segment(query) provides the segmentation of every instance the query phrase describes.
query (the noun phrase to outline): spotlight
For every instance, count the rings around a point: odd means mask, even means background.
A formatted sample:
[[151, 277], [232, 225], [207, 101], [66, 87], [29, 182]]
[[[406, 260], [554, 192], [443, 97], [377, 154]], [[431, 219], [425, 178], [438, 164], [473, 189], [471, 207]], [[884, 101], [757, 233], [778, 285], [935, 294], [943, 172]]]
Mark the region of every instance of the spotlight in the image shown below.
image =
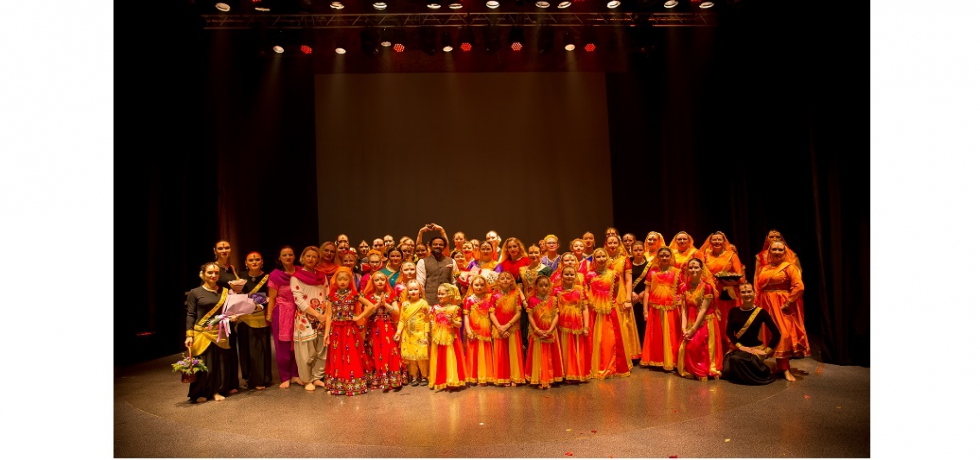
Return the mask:
[[554, 32], [552, 28], [547, 26], [541, 26], [537, 32], [537, 51], [541, 54], [549, 53], [554, 46]]
[[451, 52], [453, 49], [452, 39], [451, 35], [448, 31], [444, 31], [441, 35], [442, 49], [445, 52]]
[[460, 29], [458, 34], [459, 40], [459, 49], [465, 52], [469, 52], [473, 47], [475, 40], [473, 29], [469, 26], [465, 26]]
[[670, 9], [668, 8], [673, 8], [677, 6], [678, 2], [675, 0], [669, 0], [664, 3], [664, 7]]
[[405, 51], [405, 46], [402, 44], [398, 43], [393, 46], [393, 50], [397, 53], [401, 53]]
[[548, 1], [540, 0], [535, 2], [535, 6], [542, 9], [546, 9], [546, 8], [550, 7], [550, 3]]
[[511, 29], [508, 35], [508, 41], [512, 50], [519, 51], [523, 48], [524, 36], [523, 28], [515, 25]]
[[313, 50], [312, 46], [315, 42], [315, 34], [312, 28], [307, 27], [302, 30], [300, 44], [300, 51], [307, 55], [312, 54]]
[[301, 45], [300, 47], [300, 51], [304, 54], [308, 55], [312, 54], [313, 51], [311, 47], [307, 45]]
[[372, 5], [373, 8], [377, 10], [385, 10], [388, 6], [386, 2], [374, 2]]
[[334, 9], [339, 10], [343, 9], [345, 7], [342, 1], [332, 1], [330, 4], [330, 8]]
[[621, 5], [621, 1], [617, 0], [612, 0], [606, 3], [607, 8], [612, 9], [619, 7]]
[[714, 6], [714, 2], [709, 1], [705, 1], [700, 4], [700, 8], [702, 9], [706, 9], [711, 8]]
[[501, 33], [497, 25], [491, 25], [483, 29], [483, 34], [485, 51], [487, 54], [491, 54], [499, 50], [501, 46], [500, 37]]
[[430, 1], [427, 3], [427, 7], [434, 10], [436, 9], [440, 9], [442, 5], [438, 2], [434, 1]]
[[217, 2], [215, 3], [215, 7], [218, 11], [225, 12], [229, 12], [231, 8], [229, 4], [224, 2]]
[[565, 0], [567, 1], [562, 1], [556, 6], [560, 9], [565, 9], [570, 7], [572, 3], [573, 2], [569, 1]]
[[279, 54], [283, 54], [285, 50], [281, 45], [274, 45], [272, 48], [275, 53]]
[[449, 4], [449, 8], [454, 10], [458, 10], [463, 8], [463, 4], [459, 2], [454, 2]]
[[597, 46], [597, 34], [596, 30], [594, 26], [587, 26], [583, 31], [582, 41], [584, 44], [583, 49], [587, 52], [594, 52]]
[[393, 43], [392, 41], [393, 35], [391, 28], [384, 28], [381, 30], [380, 45], [384, 47], [391, 47]]
[[272, 44], [272, 49], [275, 53], [279, 54], [283, 54], [285, 51], [284, 44], [285, 46], [285, 41], [284, 32], [281, 30], [276, 30], [272, 35], [273, 39]]
[[372, 57], [378, 55], [380, 51], [379, 47], [380, 39], [380, 33], [372, 27], [364, 28], [360, 33], [361, 47], [362, 52], [367, 56]]
[[568, 51], [573, 51], [576, 47], [574, 34], [569, 30], [563, 31], [563, 37], [564, 49]]
[[342, 35], [335, 40], [335, 47], [334, 49], [336, 53], [342, 55], [347, 53], [348, 44], [346, 38]]
[[406, 37], [407, 35], [405, 30], [402, 26], [394, 29], [392, 38], [393, 48], [395, 52], [400, 53], [405, 50]]
[[436, 33], [434, 28], [430, 26], [426, 27], [421, 27], [419, 30], [420, 45], [423, 52], [430, 55], [434, 55], [437, 51], [436, 40]]
[[490, 0], [486, 2], [486, 6], [491, 9], [495, 9], [499, 7], [500, 6], [500, 2], [495, 0]]

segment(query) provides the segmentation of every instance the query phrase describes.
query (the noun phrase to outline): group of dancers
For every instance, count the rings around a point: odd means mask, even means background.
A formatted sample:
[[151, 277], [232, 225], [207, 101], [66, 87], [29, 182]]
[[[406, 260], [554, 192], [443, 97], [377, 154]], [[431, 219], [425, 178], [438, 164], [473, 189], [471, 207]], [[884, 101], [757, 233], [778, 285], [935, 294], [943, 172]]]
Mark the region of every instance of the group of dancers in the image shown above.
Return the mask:
[[[803, 319], [800, 261], [777, 230], [770, 231], [755, 261], [755, 276], [748, 280], [737, 251], [723, 232], [713, 232], [699, 249], [688, 232], [678, 232], [668, 244], [659, 232], [649, 232], [643, 241], [609, 227], [599, 248], [592, 232], [570, 241], [568, 252], [560, 253], [558, 237], [549, 235], [526, 248], [518, 238], [502, 239], [492, 230], [484, 241], [468, 240], [460, 231], [450, 240], [441, 225], [425, 224], [415, 239], [404, 237], [396, 244], [390, 234], [352, 249], [347, 235], [297, 252], [288, 245], [279, 250], [274, 271], [265, 274], [262, 254], [249, 252], [241, 272], [231, 262], [231, 244], [223, 240], [214, 245], [215, 260], [200, 267], [201, 285], [188, 292], [185, 347], [208, 366], [190, 385], [188, 396], [193, 402], [222, 399], [239, 391], [240, 384], [260, 391], [271, 385], [273, 360], [284, 389], [295, 383], [312, 392], [321, 387], [332, 394], [353, 396], [374, 389], [386, 391], [421, 385], [437, 390], [463, 389], [468, 385], [536, 385], [543, 389], [557, 383], [628, 376], [637, 364], [700, 380], [724, 378], [742, 384], [768, 384], [777, 376], [795, 381], [788, 359], [810, 355]], [[247, 294], [256, 300], [255, 312], [226, 317], [228, 334], [218, 334], [213, 323], [231, 294]], [[775, 356], [775, 370], [764, 362]], [[424, 241], [424, 233], [438, 233]]]

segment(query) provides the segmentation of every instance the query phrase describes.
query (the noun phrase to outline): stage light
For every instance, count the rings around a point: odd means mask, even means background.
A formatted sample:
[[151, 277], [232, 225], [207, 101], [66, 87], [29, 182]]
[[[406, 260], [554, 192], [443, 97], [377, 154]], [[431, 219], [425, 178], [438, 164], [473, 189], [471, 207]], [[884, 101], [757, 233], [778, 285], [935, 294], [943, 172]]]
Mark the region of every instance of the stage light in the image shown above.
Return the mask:
[[385, 10], [388, 6], [386, 2], [374, 2], [372, 5], [373, 8], [377, 10]]
[[384, 47], [391, 47], [393, 44], [393, 34], [391, 28], [383, 28], [381, 31], [380, 45]]
[[582, 43], [584, 43], [583, 49], [587, 52], [594, 52], [597, 46], [597, 35], [598, 35], [594, 26], [588, 26], [583, 30], [582, 39]]
[[443, 31], [441, 35], [442, 49], [445, 52], [450, 52], [453, 50], [453, 46], [451, 34], [447, 31]]
[[258, 12], [270, 12], [271, 8], [264, 6], [260, 6], [262, 2], [262, 0], [251, 0], [251, 2], [254, 6], [254, 10]]
[[501, 46], [500, 37], [501, 33], [497, 25], [493, 25], [488, 26], [483, 29], [484, 49], [487, 54], [491, 54], [499, 50]]
[[563, 31], [563, 37], [564, 49], [568, 51], [573, 51], [576, 47], [574, 34], [569, 30]]
[[520, 51], [523, 47], [524, 37], [524, 32], [522, 26], [512, 26], [508, 35], [508, 42], [512, 50], [516, 51]]
[[614, 9], [620, 6], [621, 5], [621, 1], [617, 0], [612, 0], [608, 2], [607, 2], [606, 6], [610, 9]]
[[552, 28], [548, 26], [541, 26], [537, 31], [536, 37], [537, 45], [537, 50], [539, 54], [545, 54], [550, 52], [554, 46], [554, 32]]
[[342, 1], [332, 1], [330, 4], [330, 8], [334, 9], [339, 10], [343, 9], [345, 7]]
[[393, 50], [397, 53], [401, 53], [405, 51], [405, 46], [402, 44], [396, 44], [393, 46]]
[[231, 8], [229, 4], [224, 2], [216, 2], [215, 4], [215, 8], [219, 11], [224, 12], [228, 12], [232, 9]]
[[460, 29], [458, 34], [459, 40], [459, 47], [461, 51], [467, 52], [471, 50], [475, 41], [475, 37], [471, 26], [465, 26]]
[[313, 53], [313, 45], [316, 41], [316, 38], [314, 30], [308, 27], [304, 27], [301, 33], [300, 44], [300, 48], [301, 52], [308, 55]]
[[698, 6], [702, 9], [706, 9], [711, 8], [714, 6], [714, 2], [708, 1], [703, 1], [705, 2], [700, 2], [702, 3]]
[[495, 0], [490, 0], [486, 2], [486, 6], [491, 9], [495, 9], [499, 7], [500, 6], [500, 2]]
[[434, 55], [438, 48], [436, 44], [436, 33], [434, 28], [430, 26], [419, 28], [419, 35], [420, 45], [423, 52], [429, 55]]
[[540, 0], [535, 2], [535, 6], [541, 9], [545, 9], [549, 7], [550, 7], [550, 3], [548, 1]]
[[565, 0], [567, 1], [562, 1], [556, 6], [560, 9], [564, 9], [568, 8], [573, 4], [571, 3], [573, 2]]
[[673, 8], [677, 6], [678, 2], [675, 0], [669, 0], [664, 3], [664, 7], [670, 9], [668, 8]]
[[284, 32], [280, 29], [275, 31], [272, 35], [272, 49], [275, 53], [279, 54], [283, 54], [285, 51], [285, 39]]
[[362, 51], [366, 56], [373, 57], [378, 55], [380, 51], [379, 47], [380, 41], [380, 34], [374, 27], [369, 27], [364, 29], [360, 32], [361, 48]]
[[312, 49], [310, 46], [306, 45], [301, 45], [300, 47], [300, 51], [304, 54], [308, 55], [312, 54]]
[[404, 27], [398, 27], [394, 29], [392, 38], [393, 48], [395, 52], [400, 53], [404, 51], [405, 47], [407, 34]]
[[454, 10], [458, 10], [463, 8], [463, 4], [459, 2], [454, 2], [449, 4], [449, 8]]
[[433, 1], [429, 1], [427, 4], [427, 8], [435, 10], [435, 9], [439, 9], [441, 8], [441, 4], [437, 2]]

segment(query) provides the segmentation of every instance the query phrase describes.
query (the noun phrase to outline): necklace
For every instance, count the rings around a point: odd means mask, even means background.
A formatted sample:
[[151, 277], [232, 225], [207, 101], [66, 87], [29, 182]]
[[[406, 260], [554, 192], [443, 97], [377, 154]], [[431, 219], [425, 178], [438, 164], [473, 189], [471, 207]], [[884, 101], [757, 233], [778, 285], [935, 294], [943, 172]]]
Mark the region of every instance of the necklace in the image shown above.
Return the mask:
[[213, 293], [217, 293], [218, 291], [217, 287], [214, 289], [209, 288], [206, 284], [205, 284], [201, 286], [206, 290]]

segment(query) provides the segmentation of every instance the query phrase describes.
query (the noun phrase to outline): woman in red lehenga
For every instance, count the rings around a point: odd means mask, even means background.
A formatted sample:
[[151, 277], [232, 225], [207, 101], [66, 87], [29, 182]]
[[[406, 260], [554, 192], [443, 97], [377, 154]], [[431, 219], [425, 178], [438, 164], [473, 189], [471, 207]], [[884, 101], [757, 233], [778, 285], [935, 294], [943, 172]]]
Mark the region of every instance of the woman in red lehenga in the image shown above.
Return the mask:
[[470, 288], [472, 292], [464, 301], [463, 308], [463, 320], [468, 339], [465, 355], [467, 363], [467, 382], [477, 384], [481, 386], [496, 382], [496, 377], [492, 346], [492, 326], [489, 312], [491, 307], [497, 299], [497, 295], [491, 293], [488, 281], [481, 275], [475, 275], [470, 278]]
[[[774, 353], [777, 371], [783, 371], [786, 380], [795, 381], [789, 365], [789, 359], [794, 356], [810, 356], [810, 348], [802, 317], [798, 314], [794, 307], [794, 302], [802, 296], [804, 288], [799, 267], [786, 260], [786, 245], [781, 241], [774, 241], [769, 245], [768, 264], [761, 266], [756, 272], [757, 305], [769, 313], [776, 323], [782, 335]], [[763, 332], [762, 342], [768, 342], [768, 332]]]
[[669, 372], [675, 368], [681, 332], [680, 331], [679, 290], [681, 274], [679, 269], [673, 265], [673, 252], [667, 247], [661, 247], [656, 254], [656, 266], [647, 273], [646, 290], [643, 297], [646, 326], [640, 365], [660, 367]]
[[509, 271], [504, 271], [498, 276], [497, 287], [499, 296], [489, 311], [490, 318], [494, 326], [492, 331], [494, 362], [496, 366], [496, 384], [506, 386], [513, 386], [525, 383], [524, 370], [524, 352], [521, 340], [519, 323], [524, 304], [522, 295]]
[[691, 258], [687, 265], [687, 282], [681, 286], [682, 304], [682, 321], [683, 340], [678, 351], [678, 373], [683, 377], [695, 378], [704, 382], [710, 378], [719, 379], [723, 368], [724, 351], [721, 340], [724, 331], [720, 329], [716, 311], [713, 304], [714, 298], [714, 289], [711, 284], [702, 280], [705, 265], [699, 258]]
[[330, 332], [324, 342], [329, 350], [326, 367], [326, 390], [332, 394], [352, 396], [367, 393], [368, 387], [364, 367], [364, 348], [360, 329], [368, 316], [374, 313], [376, 306], [363, 297], [359, 297], [354, 285], [354, 275], [348, 267], [339, 267], [331, 279], [326, 304], [326, 330]]
[[[715, 280], [714, 288], [716, 293], [715, 304], [720, 316], [721, 331], [726, 331], [728, 314], [730, 310], [742, 304], [736, 288], [740, 283], [745, 281], [744, 267], [740, 261], [735, 246], [731, 245], [724, 232], [718, 231], [711, 234], [701, 246], [701, 250], [705, 257], [705, 267]], [[721, 280], [716, 277], [719, 273], [738, 274], [742, 276], [737, 280]], [[723, 334], [722, 342], [726, 351], [730, 346], [728, 336]]]
[[371, 275], [370, 280], [362, 295], [379, 308], [369, 317], [365, 337], [365, 347], [366, 355], [370, 362], [370, 384], [372, 389], [380, 388], [385, 391], [402, 386], [404, 371], [400, 355], [400, 346], [393, 338], [397, 327], [399, 311], [399, 303], [385, 273], [377, 271]]
[[[785, 256], [784, 260], [796, 266], [802, 276], [802, 266], [796, 253], [787, 245], [784, 236], [777, 230], [773, 229], [768, 232], [762, 250], [755, 256], [755, 273], [753, 279], [754, 285], [758, 286], [758, 277], [760, 272], [760, 268], [768, 264], [768, 250], [771, 243], [775, 241], [781, 241], [785, 246]], [[801, 295], [793, 304], [792, 308], [799, 317], [801, 322], [804, 320], [803, 299]]]
[[462, 344], [457, 333], [462, 323], [459, 290], [454, 285], [447, 283], [441, 283], [437, 289], [437, 305], [432, 306], [431, 325], [431, 343], [429, 373], [429, 388], [436, 390], [459, 388], [466, 388], [466, 362], [464, 358]]
[[617, 304], [620, 293], [619, 288], [620, 282], [618, 273], [607, 268], [609, 256], [605, 249], [599, 248], [593, 252], [592, 268], [585, 276], [586, 293], [589, 305], [595, 315], [594, 323], [592, 327], [592, 344], [590, 374], [591, 378], [602, 379], [612, 376], [629, 376], [631, 364], [625, 353], [622, 340]]
[[535, 290], [528, 302], [529, 326], [529, 345], [525, 362], [525, 376], [530, 384], [539, 384], [541, 389], [550, 388], [551, 384], [562, 381], [564, 374], [563, 363], [556, 331], [559, 319], [558, 312], [557, 298], [552, 295], [552, 287], [548, 275], [539, 275], [533, 282]]
[[589, 337], [590, 314], [588, 310], [584, 288], [578, 281], [581, 276], [576, 267], [577, 263], [573, 262], [561, 267], [561, 284], [555, 286], [554, 293], [558, 307], [558, 339], [566, 381], [587, 382], [590, 377], [591, 353], [591, 341]]

